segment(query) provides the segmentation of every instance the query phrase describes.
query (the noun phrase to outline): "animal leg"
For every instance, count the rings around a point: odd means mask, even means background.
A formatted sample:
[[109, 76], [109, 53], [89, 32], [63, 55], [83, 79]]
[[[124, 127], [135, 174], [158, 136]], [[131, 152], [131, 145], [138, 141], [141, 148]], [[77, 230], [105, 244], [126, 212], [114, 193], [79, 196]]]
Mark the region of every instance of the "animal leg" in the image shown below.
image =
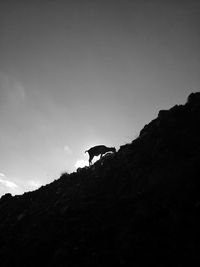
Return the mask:
[[89, 166], [92, 165], [92, 161], [93, 157], [90, 157], [89, 160]]

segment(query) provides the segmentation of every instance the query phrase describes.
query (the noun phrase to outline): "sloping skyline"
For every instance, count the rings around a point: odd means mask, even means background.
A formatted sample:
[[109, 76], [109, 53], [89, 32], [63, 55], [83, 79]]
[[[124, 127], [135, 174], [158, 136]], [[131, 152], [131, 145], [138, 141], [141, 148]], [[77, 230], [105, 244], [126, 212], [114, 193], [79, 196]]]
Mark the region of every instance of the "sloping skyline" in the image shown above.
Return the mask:
[[89, 147], [98, 144], [118, 147], [137, 137], [144, 125], [156, 117], [160, 109], [167, 109], [176, 104], [183, 104], [191, 92], [199, 91], [200, 86], [200, 5], [199, 1], [131, 1], [125, 0], [117, 1], [77, 1], [20, 1], [1, 1], [0, 6], [0, 119], [1, 126], [0, 137], [0, 195], [9, 192], [16, 194], [35, 189], [39, 186], [50, 182], [59, 177], [62, 172], [72, 172], [89, 158], [84, 152]]

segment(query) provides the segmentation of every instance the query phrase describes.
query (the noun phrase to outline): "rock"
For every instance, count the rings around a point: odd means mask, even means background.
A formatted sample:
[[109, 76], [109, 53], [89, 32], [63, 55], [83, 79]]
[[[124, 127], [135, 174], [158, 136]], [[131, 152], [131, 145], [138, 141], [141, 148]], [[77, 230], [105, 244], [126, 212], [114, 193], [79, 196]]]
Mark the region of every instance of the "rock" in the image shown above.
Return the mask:
[[7, 193], [5, 194], [0, 198], [0, 202], [4, 202], [9, 200], [12, 199], [12, 194], [11, 193]]

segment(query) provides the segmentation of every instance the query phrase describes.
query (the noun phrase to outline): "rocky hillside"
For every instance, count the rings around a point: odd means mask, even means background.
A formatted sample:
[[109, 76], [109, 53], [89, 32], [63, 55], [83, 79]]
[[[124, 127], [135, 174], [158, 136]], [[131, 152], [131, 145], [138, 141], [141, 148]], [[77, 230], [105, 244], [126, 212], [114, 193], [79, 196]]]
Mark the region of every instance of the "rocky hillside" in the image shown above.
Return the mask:
[[118, 152], [107, 155], [90, 167], [78, 169], [76, 173], [62, 175], [58, 180], [35, 191], [19, 196], [4, 195], [0, 200], [0, 261], [2, 267], [7, 266], [69, 266], [151, 266], [197, 266], [200, 261], [200, 131], [200, 93], [190, 94], [185, 105], [175, 106], [168, 111], [164, 110], [160, 111], [158, 117], [142, 129], [138, 138], [132, 141], [132, 143], [121, 146]]

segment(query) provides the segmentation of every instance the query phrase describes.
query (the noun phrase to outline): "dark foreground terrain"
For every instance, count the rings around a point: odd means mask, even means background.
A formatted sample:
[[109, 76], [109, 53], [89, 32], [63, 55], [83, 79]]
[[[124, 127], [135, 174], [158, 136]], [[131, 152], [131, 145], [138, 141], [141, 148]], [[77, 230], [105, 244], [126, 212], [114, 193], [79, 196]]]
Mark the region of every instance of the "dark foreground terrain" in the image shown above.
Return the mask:
[[199, 266], [200, 262], [200, 123], [200, 93], [190, 95], [185, 105], [176, 106], [167, 111], [160, 111], [158, 117], [143, 128], [138, 138], [131, 143], [120, 147], [117, 153], [107, 155], [90, 167], [81, 168], [75, 173], [62, 175], [58, 180], [35, 191], [19, 196], [4, 195], [0, 200], [0, 266], [31, 266], [64, 266], [68, 267], [77, 266], [167, 266]]

